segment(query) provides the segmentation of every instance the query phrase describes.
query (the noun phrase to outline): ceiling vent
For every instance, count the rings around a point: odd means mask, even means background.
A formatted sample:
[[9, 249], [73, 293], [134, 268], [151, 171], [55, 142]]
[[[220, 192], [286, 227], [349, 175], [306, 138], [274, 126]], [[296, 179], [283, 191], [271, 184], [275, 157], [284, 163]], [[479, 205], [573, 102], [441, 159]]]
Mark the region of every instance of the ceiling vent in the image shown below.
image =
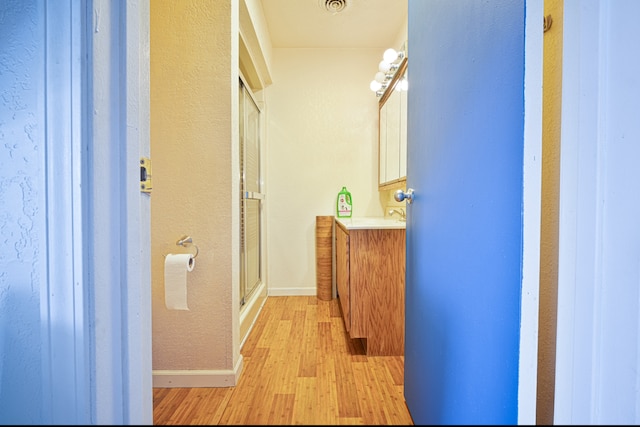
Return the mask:
[[341, 12], [345, 10], [347, 6], [347, 0], [319, 0], [319, 4], [321, 8], [325, 10], [334, 14]]

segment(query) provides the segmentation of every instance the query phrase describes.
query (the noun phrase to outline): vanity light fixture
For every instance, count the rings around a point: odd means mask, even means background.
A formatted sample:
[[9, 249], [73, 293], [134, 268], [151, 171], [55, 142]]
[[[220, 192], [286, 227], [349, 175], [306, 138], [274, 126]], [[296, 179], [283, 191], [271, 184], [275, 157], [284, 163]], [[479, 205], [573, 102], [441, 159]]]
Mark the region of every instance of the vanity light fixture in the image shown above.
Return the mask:
[[396, 51], [395, 49], [389, 48], [383, 53], [383, 60], [379, 63], [378, 68], [379, 71], [375, 74], [375, 78], [370, 84], [370, 89], [375, 92], [377, 97], [379, 97], [383, 95], [389, 83], [393, 78], [400, 65], [400, 63], [405, 56], [404, 51]]
[[387, 73], [391, 71], [395, 71], [399, 67], [399, 63], [391, 63], [387, 62], [383, 59], [379, 64], [379, 71], [382, 72]]
[[404, 52], [402, 51], [397, 51], [392, 48], [388, 48], [384, 53], [383, 56], [383, 60], [388, 63], [392, 64], [397, 62], [403, 59], [404, 57]]
[[375, 79], [371, 81], [370, 85], [370, 89], [375, 92], [377, 92], [386, 89], [387, 85], [386, 84], [384, 85], [380, 82], [379, 82]]
[[385, 91], [388, 85], [388, 83], [381, 83], [375, 80], [373, 80], [370, 84], [370, 89], [375, 92], [378, 97], [382, 95]]
[[389, 73], [382, 71], [378, 71], [375, 75], [375, 80], [381, 83], [383, 83], [389, 81], [391, 78]]
[[402, 91], [408, 91], [408, 80], [405, 75], [400, 81], [396, 89]]

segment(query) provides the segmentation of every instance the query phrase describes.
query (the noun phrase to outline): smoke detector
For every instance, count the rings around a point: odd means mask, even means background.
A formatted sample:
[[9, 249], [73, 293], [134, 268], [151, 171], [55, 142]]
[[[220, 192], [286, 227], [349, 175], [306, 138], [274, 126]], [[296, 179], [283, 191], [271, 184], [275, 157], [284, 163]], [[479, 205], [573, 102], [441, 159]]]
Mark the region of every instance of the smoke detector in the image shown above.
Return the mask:
[[347, 0], [319, 0], [319, 6], [323, 9], [333, 14], [341, 12], [345, 10], [347, 6]]

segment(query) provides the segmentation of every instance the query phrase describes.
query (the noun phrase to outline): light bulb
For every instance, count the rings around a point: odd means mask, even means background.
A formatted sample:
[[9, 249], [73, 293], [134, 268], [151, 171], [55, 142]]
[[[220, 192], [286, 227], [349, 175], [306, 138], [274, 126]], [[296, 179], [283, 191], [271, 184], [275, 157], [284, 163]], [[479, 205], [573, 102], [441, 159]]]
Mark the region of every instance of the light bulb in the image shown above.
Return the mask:
[[390, 63], [383, 60], [379, 64], [379, 71], [386, 73], [391, 70], [391, 65]]
[[391, 48], [389, 48], [384, 52], [383, 56], [383, 60], [388, 63], [391, 63], [397, 60], [398, 56], [398, 52]]
[[386, 79], [386, 75], [384, 72], [380, 71], [375, 74], [375, 80], [381, 83], [385, 81]]
[[382, 84], [376, 80], [372, 80], [370, 84], [370, 89], [375, 92], [377, 92], [382, 86]]

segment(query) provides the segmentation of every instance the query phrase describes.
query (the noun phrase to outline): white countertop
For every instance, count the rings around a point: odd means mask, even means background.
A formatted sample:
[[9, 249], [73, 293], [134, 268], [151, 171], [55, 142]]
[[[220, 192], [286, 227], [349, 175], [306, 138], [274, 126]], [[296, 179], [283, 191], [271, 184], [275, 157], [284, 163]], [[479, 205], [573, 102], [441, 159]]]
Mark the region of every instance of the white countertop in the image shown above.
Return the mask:
[[382, 217], [362, 217], [340, 218], [336, 217], [336, 220], [340, 222], [347, 230], [356, 229], [406, 229], [406, 221], [400, 221], [400, 220]]

